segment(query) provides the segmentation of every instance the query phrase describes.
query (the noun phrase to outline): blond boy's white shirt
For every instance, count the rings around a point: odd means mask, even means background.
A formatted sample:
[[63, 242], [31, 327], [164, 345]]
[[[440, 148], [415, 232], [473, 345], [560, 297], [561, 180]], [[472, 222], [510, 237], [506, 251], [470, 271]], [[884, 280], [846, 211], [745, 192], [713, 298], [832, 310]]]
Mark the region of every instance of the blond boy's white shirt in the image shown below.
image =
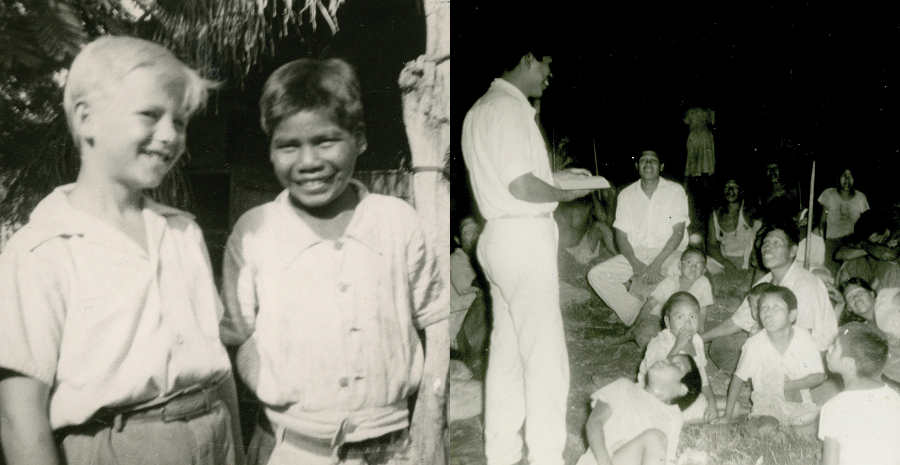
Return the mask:
[[[780, 284], [793, 292], [797, 300], [797, 319], [794, 325], [804, 328], [810, 332], [820, 353], [826, 351], [837, 334], [837, 322], [827, 289], [820, 279], [794, 261]], [[751, 333], [757, 325], [751, 314], [748, 300], [746, 297], [731, 317], [733, 323], [740, 328]], [[766, 282], [771, 284], [773, 277], [771, 271], [758, 280], [755, 284]]]
[[148, 248], [146, 252], [122, 233], [70, 205], [66, 195], [74, 185], [59, 186], [36, 207], [29, 223], [10, 240], [0, 260], [0, 335], [6, 346], [0, 353], [0, 366], [39, 380], [51, 387], [49, 419], [52, 428], [81, 424], [101, 407], [135, 404], [200, 384], [209, 384], [229, 374], [231, 365], [219, 339], [218, 320], [222, 311], [201, 231], [188, 214], [146, 199], [143, 211]]
[[366, 193], [361, 183], [351, 185], [363, 195], [343, 236], [336, 240], [323, 240], [313, 233], [293, 210], [285, 190], [275, 200], [245, 213], [235, 226], [226, 246], [223, 274], [226, 315], [222, 322], [223, 340], [236, 345], [252, 337], [260, 361], [256, 394], [269, 408], [265, 412], [275, 424], [309, 436], [330, 439], [343, 430], [347, 441], [363, 440], [408, 426], [407, 398], [418, 388], [423, 368], [423, 350], [416, 331], [447, 318], [449, 311], [449, 290], [442, 277], [432, 245], [426, 243], [424, 232], [413, 209], [400, 199]]

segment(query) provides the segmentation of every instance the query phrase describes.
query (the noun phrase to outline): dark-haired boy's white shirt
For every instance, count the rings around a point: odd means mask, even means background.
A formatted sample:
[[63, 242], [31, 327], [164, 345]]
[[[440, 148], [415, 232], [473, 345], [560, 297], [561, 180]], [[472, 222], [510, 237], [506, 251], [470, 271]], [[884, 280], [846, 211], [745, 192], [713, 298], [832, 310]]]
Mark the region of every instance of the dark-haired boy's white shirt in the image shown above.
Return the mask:
[[230, 374], [230, 361], [219, 339], [218, 323], [222, 310], [202, 234], [191, 214], [145, 199], [142, 213], [147, 233], [147, 251], [123, 233], [71, 205], [67, 196], [75, 184], [60, 186], [41, 201], [30, 216], [29, 223], [13, 236], [0, 258], [0, 339], [5, 342], [0, 354], [0, 366], [38, 380], [51, 387], [49, 417], [52, 429], [85, 423], [100, 407], [136, 404], [199, 385], [210, 385]]
[[[667, 443], [667, 463], [675, 463], [681, 430], [683, 424], [682, 413], [678, 406], [673, 404], [666, 404], [636, 383], [625, 378], [619, 378], [591, 394], [592, 408], [599, 400], [607, 404], [612, 413], [604, 425], [604, 434], [607, 450], [610, 455], [643, 432], [652, 429], [658, 429], [666, 435]], [[576, 465], [593, 465], [597, 463], [592, 451], [588, 448]]]
[[[824, 352], [830, 345], [837, 333], [837, 322], [827, 289], [820, 279], [797, 263], [793, 262], [779, 285], [790, 289], [797, 298], [797, 318], [795, 325], [809, 331], [819, 351]], [[758, 327], [750, 312], [749, 301], [746, 297], [731, 317], [732, 322], [738, 327], [751, 333]], [[755, 284], [766, 282], [771, 284], [773, 277], [771, 271], [758, 280]]]
[[242, 214], [226, 244], [223, 275], [226, 315], [222, 323], [223, 340], [234, 345], [252, 337], [259, 360], [259, 376], [255, 394], [265, 404], [267, 417], [275, 424], [313, 438], [360, 441], [409, 426], [407, 400], [418, 388], [423, 373], [424, 351], [416, 331], [449, 317], [449, 293], [432, 245], [426, 241], [423, 227], [413, 208], [400, 199], [366, 192], [363, 184], [353, 181], [350, 187], [357, 190], [361, 198], [343, 235], [336, 240], [320, 239], [296, 213], [285, 190], [274, 200]]
[[839, 443], [839, 464], [892, 465], [900, 464], [900, 395], [890, 387], [884, 385], [873, 389], [843, 391], [827, 401], [822, 407], [819, 421], [818, 436], [820, 440], [833, 439]]
[[809, 409], [792, 408], [798, 402], [788, 402], [784, 396], [784, 378], [795, 380], [814, 374], [824, 373], [824, 367], [817, 346], [807, 330], [794, 325], [791, 340], [783, 353], [774, 347], [765, 328], [749, 338], [743, 344], [741, 355], [734, 375], [745, 381], [752, 381], [751, 399], [754, 404], [750, 415], [769, 415], [788, 423], [798, 419], [793, 416], [816, 411], [809, 389], [801, 390], [801, 404], [809, 405]]

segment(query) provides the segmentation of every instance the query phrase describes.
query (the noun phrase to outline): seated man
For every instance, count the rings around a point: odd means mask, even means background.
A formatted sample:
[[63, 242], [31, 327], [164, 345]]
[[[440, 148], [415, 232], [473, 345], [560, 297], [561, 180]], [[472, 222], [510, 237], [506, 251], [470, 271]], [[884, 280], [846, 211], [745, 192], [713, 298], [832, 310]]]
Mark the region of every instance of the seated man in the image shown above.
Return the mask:
[[[837, 332], [837, 322], [827, 289], [820, 279], [795, 262], [798, 239], [796, 229], [789, 223], [771, 225], [763, 231], [764, 238], [761, 251], [763, 265], [770, 271], [757, 282], [768, 282], [788, 288], [795, 294], [798, 302], [796, 325], [809, 330], [820, 352], [824, 352], [828, 348]], [[740, 349], [749, 333], [758, 326], [751, 312], [749, 301], [745, 298], [733, 315], [715, 327], [705, 332], [701, 337], [707, 342], [721, 338], [711, 344], [709, 350], [710, 359], [723, 371], [733, 372], [740, 354]]]
[[478, 236], [481, 228], [477, 220], [471, 216], [466, 216], [460, 222], [458, 236], [454, 238], [458, 246], [451, 254], [450, 263], [451, 289], [451, 309], [449, 321], [451, 342], [451, 347], [479, 378], [483, 377], [483, 372], [486, 367], [485, 359], [487, 335], [486, 308], [483, 289], [479, 286], [478, 275], [471, 260], [474, 255]]
[[856, 224], [854, 233], [839, 247], [834, 256], [835, 260], [843, 263], [838, 273], [838, 282], [842, 283], [853, 277], [858, 277], [871, 283], [876, 290], [883, 288], [900, 287], [900, 266], [897, 262], [900, 252], [897, 239], [893, 237], [887, 212], [876, 210], [868, 210], [862, 214]]
[[678, 274], [678, 264], [681, 253], [687, 246], [688, 237], [684, 232], [689, 223], [687, 197], [681, 185], [661, 177], [660, 173], [664, 167], [659, 156], [654, 150], [642, 151], [636, 167], [641, 179], [622, 189], [617, 199], [616, 218], [613, 225], [620, 254], [595, 266], [588, 272], [588, 281], [594, 290], [619, 317], [627, 325], [632, 325], [639, 312], [643, 300], [627, 291], [623, 283], [632, 280], [632, 292], [636, 293], [636, 287], [643, 288], [642, 294], [648, 294], [665, 276]]

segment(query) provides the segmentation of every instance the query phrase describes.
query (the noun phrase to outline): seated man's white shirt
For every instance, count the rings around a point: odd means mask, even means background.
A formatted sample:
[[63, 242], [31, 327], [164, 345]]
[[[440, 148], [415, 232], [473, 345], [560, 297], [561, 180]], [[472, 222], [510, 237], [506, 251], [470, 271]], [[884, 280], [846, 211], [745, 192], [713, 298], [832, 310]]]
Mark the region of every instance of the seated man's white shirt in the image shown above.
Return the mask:
[[[674, 276], [667, 276], [663, 281], [659, 283], [651, 295], [656, 303], [651, 310], [651, 314], [655, 316], [661, 316], [661, 311], [663, 306], [668, 299], [680, 289], [680, 277]], [[691, 286], [687, 291], [696, 298], [701, 308], [714, 304], [714, 300], [710, 282], [706, 276], [700, 276]]]
[[[789, 289], [795, 294], [798, 304], [796, 326], [807, 329], [811, 334], [820, 352], [826, 351], [837, 333], [837, 323], [833, 308], [826, 288], [819, 278], [796, 263], [792, 263], [780, 285]], [[748, 300], [745, 298], [730, 319], [738, 327], [748, 332], [752, 332], [756, 326], [751, 314]], [[766, 273], [756, 284], [767, 282], [771, 283], [773, 279], [772, 273]]]
[[535, 203], [519, 200], [510, 193], [509, 186], [512, 181], [521, 176], [530, 173], [552, 186], [554, 182], [544, 139], [535, 121], [535, 110], [521, 91], [505, 80], [499, 78], [494, 80], [488, 92], [478, 100], [468, 112], [463, 124], [462, 135], [463, 154], [470, 178], [473, 192], [482, 215], [488, 220], [512, 216], [534, 216], [552, 212], [557, 206], [556, 202]]
[[876, 389], [843, 391], [825, 403], [821, 410], [818, 433], [819, 439], [824, 441], [827, 437], [836, 440], [839, 447], [839, 464], [892, 465], [900, 464], [900, 396], [887, 385]]
[[[621, 377], [591, 394], [592, 406], [599, 400], [608, 405], [611, 410], [611, 415], [604, 425], [605, 444], [610, 455], [625, 444], [649, 429], [657, 429], [665, 433], [667, 440], [667, 463], [674, 463], [680, 438], [680, 433], [683, 422], [681, 412], [677, 406], [664, 403], [632, 381]], [[589, 448], [578, 461], [576, 465], [595, 465], [597, 460]]]
[[[745, 381], [753, 381], [751, 399], [754, 404], [750, 415], [770, 415], [783, 420], [783, 415], [769, 410], [773, 408], [780, 409], [781, 405], [787, 403], [784, 394], [784, 379], [796, 380], [813, 374], [825, 373], [821, 358], [815, 343], [808, 332], [802, 328], [794, 326], [793, 335], [786, 351], [782, 354], [773, 346], [766, 330], [761, 331], [746, 340], [734, 375]], [[802, 404], [812, 404], [811, 394], [807, 388], [801, 391]]]
[[[642, 189], [640, 181], [636, 181], [622, 190], [618, 196], [615, 221], [613, 227], [625, 233], [638, 259], [649, 264], [663, 248], [672, 234], [674, 225], [683, 222], [686, 230], [690, 223], [687, 198], [684, 190], [680, 184], [660, 177], [657, 188], [649, 199]], [[686, 249], [689, 239], [688, 234], [685, 233], [683, 238], [676, 250]]]

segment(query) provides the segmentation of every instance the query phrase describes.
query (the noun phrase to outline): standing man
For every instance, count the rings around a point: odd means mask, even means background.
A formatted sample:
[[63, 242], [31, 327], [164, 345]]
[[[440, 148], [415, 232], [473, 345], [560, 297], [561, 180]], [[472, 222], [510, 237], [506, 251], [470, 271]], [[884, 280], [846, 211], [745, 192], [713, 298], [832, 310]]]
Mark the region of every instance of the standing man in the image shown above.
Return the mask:
[[687, 247], [688, 239], [685, 231], [690, 222], [687, 197], [681, 185], [659, 176], [664, 166], [658, 154], [652, 150], [642, 151], [636, 166], [641, 178], [623, 189], [618, 196], [615, 221], [613, 227], [620, 254], [597, 265], [588, 272], [588, 281], [594, 290], [619, 317], [627, 325], [632, 325], [639, 312], [642, 301], [627, 291], [624, 285], [630, 278], [632, 282], [632, 291], [641, 286], [647, 294], [667, 275], [677, 275], [681, 252]]
[[[523, 441], [520, 432], [524, 423], [530, 464], [562, 465], [567, 432], [566, 421], [569, 367], [559, 300], [557, 257], [558, 230], [552, 215], [559, 201], [567, 201], [587, 195], [589, 191], [562, 190], [555, 185], [546, 146], [535, 119], [536, 111], [527, 98], [540, 98], [549, 83], [551, 57], [541, 54], [524, 42], [504, 52], [503, 72], [466, 115], [462, 131], [462, 149], [476, 201], [486, 223], [477, 247], [477, 255], [491, 287], [493, 319], [485, 398], [485, 452], [488, 465], [508, 465], [521, 461]], [[557, 178], [588, 173], [583, 169], [554, 174]]]

